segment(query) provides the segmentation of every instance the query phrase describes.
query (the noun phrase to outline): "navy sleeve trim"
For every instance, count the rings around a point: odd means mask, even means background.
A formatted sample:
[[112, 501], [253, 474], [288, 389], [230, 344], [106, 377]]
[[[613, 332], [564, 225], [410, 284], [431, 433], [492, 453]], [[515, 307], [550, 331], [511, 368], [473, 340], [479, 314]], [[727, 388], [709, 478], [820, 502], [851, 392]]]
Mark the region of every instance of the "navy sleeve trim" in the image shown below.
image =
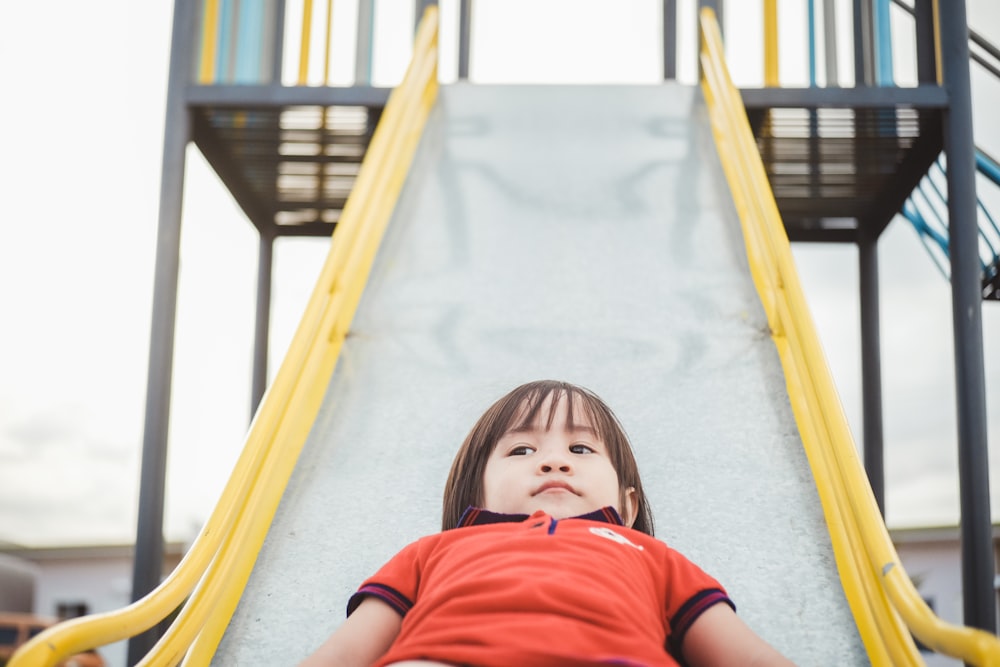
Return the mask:
[[681, 648], [686, 633], [698, 617], [708, 609], [718, 603], [726, 603], [735, 611], [735, 605], [721, 589], [708, 589], [699, 592], [687, 601], [670, 620], [671, 632], [668, 649], [673, 656], [683, 664]]
[[379, 598], [386, 603], [402, 616], [405, 616], [408, 611], [412, 608], [413, 604], [408, 598], [391, 587], [376, 583], [372, 583], [363, 586], [350, 598], [347, 607], [347, 616], [350, 616], [361, 603], [365, 597], [371, 596]]

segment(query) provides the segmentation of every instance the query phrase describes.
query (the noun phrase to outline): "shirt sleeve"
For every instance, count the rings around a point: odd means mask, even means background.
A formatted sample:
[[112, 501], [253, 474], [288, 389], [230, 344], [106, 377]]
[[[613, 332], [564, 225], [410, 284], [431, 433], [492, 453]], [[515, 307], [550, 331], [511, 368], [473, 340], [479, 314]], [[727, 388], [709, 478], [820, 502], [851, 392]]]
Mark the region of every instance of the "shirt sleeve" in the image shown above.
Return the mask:
[[679, 658], [684, 637], [697, 618], [709, 608], [719, 603], [728, 604], [735, 612], [735, 606], [723, 587], [718, 581], [677, 551], [668, 548], [667, 561], [668, 577], [667, 614], [670, 630], [667, 646], [671, 654]]
[[420, 554], [425, 553], [426, 540], [419, 540], [404, 548], [385, 564], [371, 577], [364, 581], [357, 591], [349, 599], [347, 607], [347, 617], [351, 614], [366, 597], [377, 597], [394, 609], [402, 616], [406, 615], [416, 600], [419, 584], [422, 559]]

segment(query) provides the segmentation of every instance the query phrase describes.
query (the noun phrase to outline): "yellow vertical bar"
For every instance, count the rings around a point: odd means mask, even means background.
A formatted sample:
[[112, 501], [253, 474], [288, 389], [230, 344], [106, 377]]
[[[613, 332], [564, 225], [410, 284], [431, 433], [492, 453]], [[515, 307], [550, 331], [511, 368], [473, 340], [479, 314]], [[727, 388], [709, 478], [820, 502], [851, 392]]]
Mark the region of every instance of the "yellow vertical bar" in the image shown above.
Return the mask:
[[939, 0], [933, 0], [932, 4], [933, 12], [934, 43], [935, 53], [935, 59], [936, 79], [939, 86], [943, 85], [942, 64], [942, 59], [940, 33], [940, 9]]
[[311, 28], [312, 10], [312, 0], [304, 0], [302, 29], [301, 33], [300, 56], [298, 85], [306, 85], [308, 80], [309, 58]]
[[778, 32], [777, 9], [777, 0], [764, 0], [764, 82], [766, 87], [775, 87], [780, 86], [778, 56]]
[[208, 84], [213, 82], [218, 36], [218, 17], [219, 11], [218, 0], [205, 0], [203, 7], [201, 59], [199, 65], [198, 83]]
[[324, 86], [329, 86], [330, 64], [330, 55], [332, 39], [333, 7], [333, 0], [327, 0], [327, 19], [324, 56], [324, 69], [323, 80]]

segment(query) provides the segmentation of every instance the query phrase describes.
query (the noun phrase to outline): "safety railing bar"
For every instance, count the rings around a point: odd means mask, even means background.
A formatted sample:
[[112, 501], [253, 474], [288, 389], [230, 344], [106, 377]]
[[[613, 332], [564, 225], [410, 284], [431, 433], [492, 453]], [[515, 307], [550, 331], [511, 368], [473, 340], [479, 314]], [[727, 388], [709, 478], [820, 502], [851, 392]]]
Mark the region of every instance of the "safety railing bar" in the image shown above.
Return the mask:
[[[947, 179], [947, 169], [944, 152], [932, 163], [925, 175], [914, 188], [900, 212], [913, 226], [939, 272], [946, 280], [950, 280], [950, 271], [943, 267], [939, 258], [927, 241], [928, 235], [947, 257], [950, 251], [949, 243], [948, 210], [947, 196], [937, 179]], [[1000, 264], [1000, 227], [981, 197], [977, 197], [976, 206], [979, 223], [977, 227], [978, 243], [978, 259], [984, 283], [992, 278], [991, 268]], [[977, 147], [975, 158], [975, 170], [990, 182], [1000, 188], [1000, 165], [986, 152]], [[924, 200], [922, 206], [918, 199]], [[936, 225], [931, 224], [931, 217]]]
[[[192, 609], [198, 609], [206, 624], [200, 625], [190, 652], [204, 655], [213, 653], [250, 575], [254, 559], [245, 556], [258, 553], [303, 445], [323, 394], [319, 388], [332, 373], [364, 282], [359, 277], [366, 275], [378, 241], [391, 213], [391, 205], [405, 175], [395, 168], [389, 175], [377, 179], [376, 185], [360, 203], [363, 217], [374, 200], [380, 224], [365, 224], [350, 245], [349, 253], [334, 281], [335, 285], [349, 287], [351, 292], [335, 291], [318, 330], [327, 338], [316, 346], [305, 365], [306, 372], [296, 390], [307, 392], [306, 396], [297, 395], [289, 402], [300, 410], [285, 415], [275, 439], [279, 446], [273, 448], [264, 469], [270, 473], [260, 481], [243, 512], [232, 537], [227, 540], [206, 579], [211, 584], [220, 579], [215, 585], [196, 592], [190, 603]], [[377, 135], [388, 129], [389, 133], [373, 138], [372, 153], [387, 161], [389, 155], [411, 156], [420, 135], [416, 133], [405, 134], [401, 119], [415, 120], [421, 100], [420, 89], [436, 74], [436, 50], [429, 57], [431, 36], [437, 28], [435, 23], [431, 28], [424, 27], [423, 51], [415, 51], [415, 57], [424, 56], [419, 70], [408, 72], [401, 87], [394, 91]], [[148, 664], [160, 664], [152, 653]], [[165, 646], [164, 655], [177, 655]], [[408, 159], [400, 159], [399, 164], [408, 164]], [[220, 578], [215, 572], [230, 575]], [[419, 41], [414, 48], [422, 49]]]
[[1000, 49], [970, 27], [969, 30], [971, 41], [977, 46], [985, 51], [996, 60], [1000, 63]]
[[[912, 202], [913, 208], [918, 215], [922, 230], [933, 239], [943, 254], [947, 257], [949, 253], [949, 243], [946, 224], [936, 209], [931, 204], [924, 189], [918, 187], [908, 201]], [[924, 200], [922, 208], [917, 200], [918, 196]], [[936, 223], [936, 227], [931, 224], [931, 218]]]
[[[788, 286], [781, 304], [781, 315], [790, 323], [785, 326], [789, 341], [789, 353], [795, 361], [790, 371], [798, 373], [807, 389], [805, 398], [812, 405], [811, 416], [824, 427], [816, 429], [822, 436], [821, 449], [828, 453], [827, 474], [831, 476], [843, 499], [841, 519], [846, 521], [853, 536], [851, 553], [859, 562], [859, 569], [863, 574], [860, 580], [867, 602], [876, 611], [873, 615], [878, 634], [890, 656], [892, 665], [917, 665], [919, 653], [911, 636], [880, 581], [879, 570], [872, 561], [869, 544], [872, 529], [865, 517], [879, 512], [863, 471], [859, 480], [856, 469], [860, 467], [855, 450], [836, 447], [836, 441], [844, 439], [836, 419], [828, 419], [824, 407], [836, 404], [835, 389], [827, 386], [822, 375], [811, 371], [817, 364], [816, 359], [823, 354], [817, 346], [810, 345], [810, 337], [815, 338], [815, 333], [807, 332], [808, 324], [800, 328], [791, 314], [793, 309], [800, 313], [804, 300], [797, 296], [802, 290]], [[788, 260], [775, 259], [786, 266]], [[796, 280], [788, 275], [789, 284]]]
[[[878, 614], [872, 606], [875, 596], [870, 593], [874, 584], [870, 567], [856, 546], [861, 540], [847, 510], [848, 502], [836, 476], [817, 474], [816, 478], [829, 524], [837, 528], [831, 532], [831, 539], [842, 547], [834, 554], [843, 577], [847, 597], [870, 656], [884, 663], [894, 662], [908, 664], [910, 660], [900, 656], [899, 647], [889, 645], [880, 630], [886, 624], [877, 620]], [[760, 201], [751, 193], [753, 176], [741, 178], [745, 173], [733, 174], [728, 161], [723, 160], [747, 239], [746, 247], [754, 279], [772, 330], [772, 337], [782, 356], [783, 362], [793, 366], [797, 363], [790, 352], [788, 332], [784, 331], [786, 318], [781, 317], [779, 292], [783, 291], [783, 280], [774, 257], [774, 243], [765, 224], [754, 224], [749, 220], [768, 215], [759, 209]], [[724, 95], [729, 92], [732, 82], [727, 82], [721, 51], [714, 46], [718, 36], [703, 41], [703, 48], [713, 52], [711, 56], [702, 55], [702, 70], [709, 85], [705, 87], [707, 97], [711, 98], [714, 89]], [[818, 470], [832, 469], [834, 464], [823, 441], [828, 436], [814, 429], [814, 420], [802, 420], [807, 455]], [[720, 155], [731, 150], [738, 161], [746, 162], [746, 154], [757, 150], [736, 136], [716, 132]], [[790, 386], [790, 397], [797, 407], [796, 415], [811, 414], [809, 393], [803, 387], [800, 393]], [[719, 106], [728, 118], [723, 122], [731, 126], [739, 123], [734, 102], [727, 100], [709, 106]], [[800, 374], [790, 372], [785, 375], [790, 385], [798, 381]], [[703, 30], [707, 32], [712, 26], [705, 26], [703, 21]], [[713, 128], [719, 124], [713, 116]], [[776, 204], [770, 200], [776, 216]]]
[[[969, 41], [976, 46], [984, 50], [987, 54], [991, 56], [998, 62], [1000, 62], [1000, 50], [980, 34], [969, 26]], [[980, 54], [970, 49], [970, 59], [978, 64], [988, 71], [996, 78], [1000, 79], [1000, 67], [988, 61]], [[915, 17], [915, 9], [900, 0], [893, 0], [894, 4], [902, 9], [912, 17]]]
[[[1000, 49], [994, 45], [988, 40], [969, 26], [969, 38], [972, 43], [981, 48], [998, 61], [1000, 61]], [[912, 17], [915, 17], [915, 9], [901, 0], [893, 0], [894, 4], [902, 9]]]
[[810, 412], [806, 389], [801, 381], [802, 374], [793, 367], [797, 363], [791, 354], [789, 340], [775, 339], [780, 357], [792, 367], [786, 375], [790, 402], [796, 415], [806, 415], [800, 427], [800, 434], [811, 469], [831, 472], [814, 475], [823, 508], [834, 519], [827, 521], [832, 544], [834, 548], [834, 558], [855, 623], [872, 664], [891, 664], [889, 648], [877, 631], [878, 625], [865, 582], [866, 559], [858, 558], [860, 550], [852, 546], [859, 542], [856, 526], [846, 515], [848, 510], [842, 487], [832, 473], [833, 463], [829, 450], [822, 441], [823, 437], [816, 427], [817, 420], [809, 416]]
[[121, 640], [148, 630], [179, 606], [195, 586], [214, 556], [236, 513], [237, 502], [234, 497], [245, 493], [253, 470], [262, 460], [260, 450], [247, 444], [238, 460], [219, 501], [194, 542], [180, 562], [161, 584], [143, 598], [121, 609], [82, 617], [63, 622], [41, 633], [21, 647], [12, 657], [9, 667], [47, 665], [81, 651]]
[[[929, 176], [920, 182], [920, 187], [922, 191], [925, 186], [931, 189], [937, 200], [947, 207], [947, 195], [941, 189], [935, 179]], [[945, 169], [938, 164], [941, 174], [946, 174]], [[939, 219], [943, 222], [945, 217], [942, 215]]]
[[991, 180], [995, 185], [1000, 186], [1000, 164], [982, 149], [977, 148], [976, 153], [976, 162], [977, 170]]
[[[762, 230], [769, 262], [774, 268], [773, 290], [783, 298], [775, 298], [775, 319], [771, 321], [775, 336], [782, 336], [792, 343], [787, 349], [805, 370], [803, 377], [809, 378], [812, 386], [805, 399], [813, 405], [810, 412], [822, 420], [825, 414], [817, 400], [824, 395], [825, 405], [835, 405], [837, 400], [831, 379], [826, 378], [830, 388], [825, 392], [814, 376], [809, 375], [809, 368], [822, 366], [822, 353], [812, 352], [810, 356], [821, 361], [810, 364], [805, 358], [810, 354], [809, 346], [803, 342], [811, 339], [799, 331], [800, 322], [791, 316], [791, 306], [799, 313], [809, 313], [798, 280], [786, 235], [757, 149], [738, 98], [724, 108], [730, 116], [729, 126], [737, 129], [738, 156], [749, 176], [751, 191], [750, 200], [757, 209], [756, 216]], [[916, 649], [909, 634], [896, 615], [874, 576], [874, 568], [863, 560], [865, 533], [856, 528], [857, 520], [846, 522], [851, 528], [852, 543], [859, 545], [850, 552], [860, 565], [858, 582], [864, 591], [864, 599], [878, 610], [873, 616], [881, 639], [895, 664], [915, 664]], [[854, 509], [854, 495], [845, 487], [844, 476], [834, 474], [841, 499], [841, 507], [846, 503], [849, 509]], [[823, 449], [837, 453], [830, 439], [837, 430], [828, 426], [820, 431]], [[871, 507], [876, 507], [869, 487], [865, 486], [861, 490], [867, 490]], [[850, 434], [842, 432], [835, 437], [850, 439]], [[846, 432], [846, 419], [841, 415], [840, 423]], [[809, 321], [806, 317], [802, 323], [810, 330]]]
[[[787, 240], [780, 223], [780, 218], [763, 220], [769, 242], [776, 242], [772, 250], [781, 264], [782, 278], [786, 283], [768, 289], [779, 289], [788, 302], [777, 298], [774, 312], [767, 306], [774, 295], [761, 293], [784, 364], [786, 360], [785, 347], [778, 335], [781, 331], [803, 349], [793, 351], [817, 362], [804, 367], [814, 390], [823, 397], [823, 406], [834, 406], [835, 416], [824, 425], [830, 433], [840, 477], [854, 491], [848, 495], [852, 511], [847, 514], [859, 524], [871, 570], [879, 573], [883, 593], [877, 594], [878, 599], [887, 594], [895, 609], [914, 633], [926, 644], [944, 653], [962, 658], [975, 664], [990, 665], [1000, 663], [1000, 642], [994, 636], [979, 630], [950, 625], [937, 618], [922, 599], [900, 564], [859, 460], [816, 335], [795, 270]], [[711, 11], [701, 11], [703, 51], [705, 42], [719, 42], [708, 46], [715, 58], [721, 60], [721, 39]], [[715, 102], [711, 89], [707, 94], [720, 154], [724, 156], [732, 139], [719, 127], [725, 121], [716, 121]], [[894, 629], [888, 633], [907, 647], [901, 660], [921, 662], [909, 635]], [[779, 315], [794, 312], [802, 314], [801, 325], [811, 333], [801, 336], [794, 321], [773, 323], [771, 317], [776, 311]], [[744, 115], [724, 108], [718, 113], [729, 114], [728, 124], [734, 128], [734, 118], [739, 124], [738, 134], [752, 136]], [[745, 229], [753, 221], [743, 205], [741, 192], [737, 203]], [[767, 213], [773, 208], [773, 196], [763, 195], [768, 200]], [[712, 68], [702, 62], [707, 81]], [[733, 172], [724, 158], [723, 162], [728, 178]], [[760, 157], [757, 153], [753, 171], [757, 171]], [[739, 189], [745, 186], [735, 183], [734, 200]], [[747, 237], [748, 244], [756, 240], [752, 234]], [[793, 397], [798, 405], [804, 397]], [[797, 364], [788, 362], [793, 372]], [[726, 75], [727, 86], [733, 86]], [[796, 411], [797, 422], [802, 413]], [[755, 278], [755, 283], [765, 282]]]
[[[937, 234], [928, 227], [919, 211], [918, 211], [909, 200], [904, 204], [903, 213], [904, 216], [918, 232], [918, 238], [927, 251], [938, 271], [945, 280], [950, 280], [950, 276], [948, 271], [943, 262], [944, 260], [938, 255], [941, 253], [940, 242], [934, 234]], [[933, 246], [929, 241], [934, 241]]]
[[[980, 241], [980, 252], [981, 268], [985, 271], [988, 266], [998, 257], [997, 248], [987, 231], [986, 225], [980, 224], [978, 230]], [[996, 222], [981, 200], [977, 200], [977, 207], [994, 233], [1000, 235]]]
[[980, 55], [974, 51], [970, 50], [970, 59], [981, 66], [996, 78], [1000, 80], [1000, 68], [987, 61]]
[[[928, 204], [932, 209], [940, 226], [947, 234], [947, 224], [944, 219], [947, 209], [947, 197], [929, 172], [915, 190], [920, 192], [924, 197], [928, 197]], [[997, 252], [993, 242], [983, 224], [978, 224], [978, 234], [981, 241], [980, 256], [980, 267], [984, 272], [997, 256]], [[990, 164], [986, 155], [977, 150], [976, 161], [977, 170], [991, 180], [994, 175], [1000, 176], [1000, 172], [995, 163]], [[981, 198], [977, 197], [977, 207], [982, 213], [989, 226], [996, 234], [1000, 236], [1000, 230]], [[936, 196], [936, 200], [945, 208], [945, 215], [931, 204], [926, 191], [927, 187], [931, 188]], [[939, 175], [946, 176], [946, 170], [942, 163], [942, 157], [939, 157], [932, 166], [937, 168]], [[941, 247], [949, 252], [947, 243]], [[995, 170], [995, 174], [988, 173], [991, 168]], [[986, 256], [982, 253], [985, 248]]]
[[[379, 210], [375, 217], [382, 221], [377, 225], [365, 225], [366, 238], [360, 239], [342, 273], [353, 278], [346, 284], [340, 312], [331, 317], [327, 326], [329, 345], [314, 363], [320, 378], [328, 378], [332, 372], [366, 282], [357, 276], [367, 276], [374, 258], [374, 252], [391, 215], [392, 207], [388, 204], [394, 201], [406, 175], [397, 169], [390, 180], [372, 195]], [[259, 552], [284, 489], [292, 472], [308, 431], [307, 427], [305, 432], [289, 437], [297, 445], [283, 452], [274, 464], [275, 473], [268, 478], [265, 489], [255, 497], [255, 504], [246, 510], [252, 518], [227, 548], [235, 554]], [[252, 562], [248, 559], [239, 563], [240, 571], [227, 580], [222, 605], [213, 605], [210, 631], [199, 634], [191, 653], [209, 654], [213, 652], [235, 608], [252, 568]], [[419, 140], [419, 133], [410, 132], [394, 138], [401, 148], [393, 148], [391, 155], [400, 156], [400, 164], [409, 162]], [[422, 96], [401, 110], [400, 116], [412, 120], [426, 118], [430, 103]], [[315, 391], [310, 414], [315, 415], [328, 383], [310, 382]], [[416, 80], [427, 80], [436, 73], [436, 63], [428, 59], [422, 71], [417, 72]], [[291, 428], [298, 428], [304, 419], [290, 419]]]
[[[270, 449], [259, 446], [262, 423], [268, 421], [268, 414], [285, 412], [287, 401], [278, 406], [275, 398], [284, 392], [280, 389], [295, 382], [291, 379], [307, 360], [304, 354], [298, 359], [292, 349], [298, 341], [306, 346], [321, 330], [319, 317], [310, 318], [309, 313], [319, 311], [307, 309], [289, 352], [252, 423], [247, 443], [220, 500], [200, 534], [181, 562], [161, 585], [143, 599], [123, 609], [67, 621], [39, 635], [20, 650], [12, 659], [11, 666], [49, 664], [77, 652], [116, 641], [149, 629], [177, 607], [198, 583], [196, 577], [201, 577], [218, 553], [220, 542], [229, 532], [238, 507], [242, 507]], [[316, 285], [335, 283], [330, 272], [335, 269], [328, 260]], [[312, 298], [320, 303], [329, 299], [329, 291], [319, 288]], [[338, 234], [343, 237], [350, 236], [350, 229], [339, 229]], [[420, 97], [426, 103], [426, 92]], [[433, 83], [436, 91], [436, 76]]]

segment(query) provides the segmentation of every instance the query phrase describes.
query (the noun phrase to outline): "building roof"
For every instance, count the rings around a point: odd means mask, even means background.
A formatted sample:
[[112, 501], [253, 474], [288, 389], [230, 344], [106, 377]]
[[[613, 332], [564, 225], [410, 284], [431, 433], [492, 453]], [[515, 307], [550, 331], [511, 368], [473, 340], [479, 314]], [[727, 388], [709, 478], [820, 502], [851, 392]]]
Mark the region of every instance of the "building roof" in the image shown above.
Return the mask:
[[[64, 560], [123, 558], [132, 558], [134, 554], [134, 544], [119, 544], [117, 545], [84, 545], [29, 547], [0, 545], [0, 552], [26, 560], [34, 562], [46, 562]], [[164, 545], [165, 556], [178, 558], [183, 556], [189, 545], [184, 542], [169, 542]]]

